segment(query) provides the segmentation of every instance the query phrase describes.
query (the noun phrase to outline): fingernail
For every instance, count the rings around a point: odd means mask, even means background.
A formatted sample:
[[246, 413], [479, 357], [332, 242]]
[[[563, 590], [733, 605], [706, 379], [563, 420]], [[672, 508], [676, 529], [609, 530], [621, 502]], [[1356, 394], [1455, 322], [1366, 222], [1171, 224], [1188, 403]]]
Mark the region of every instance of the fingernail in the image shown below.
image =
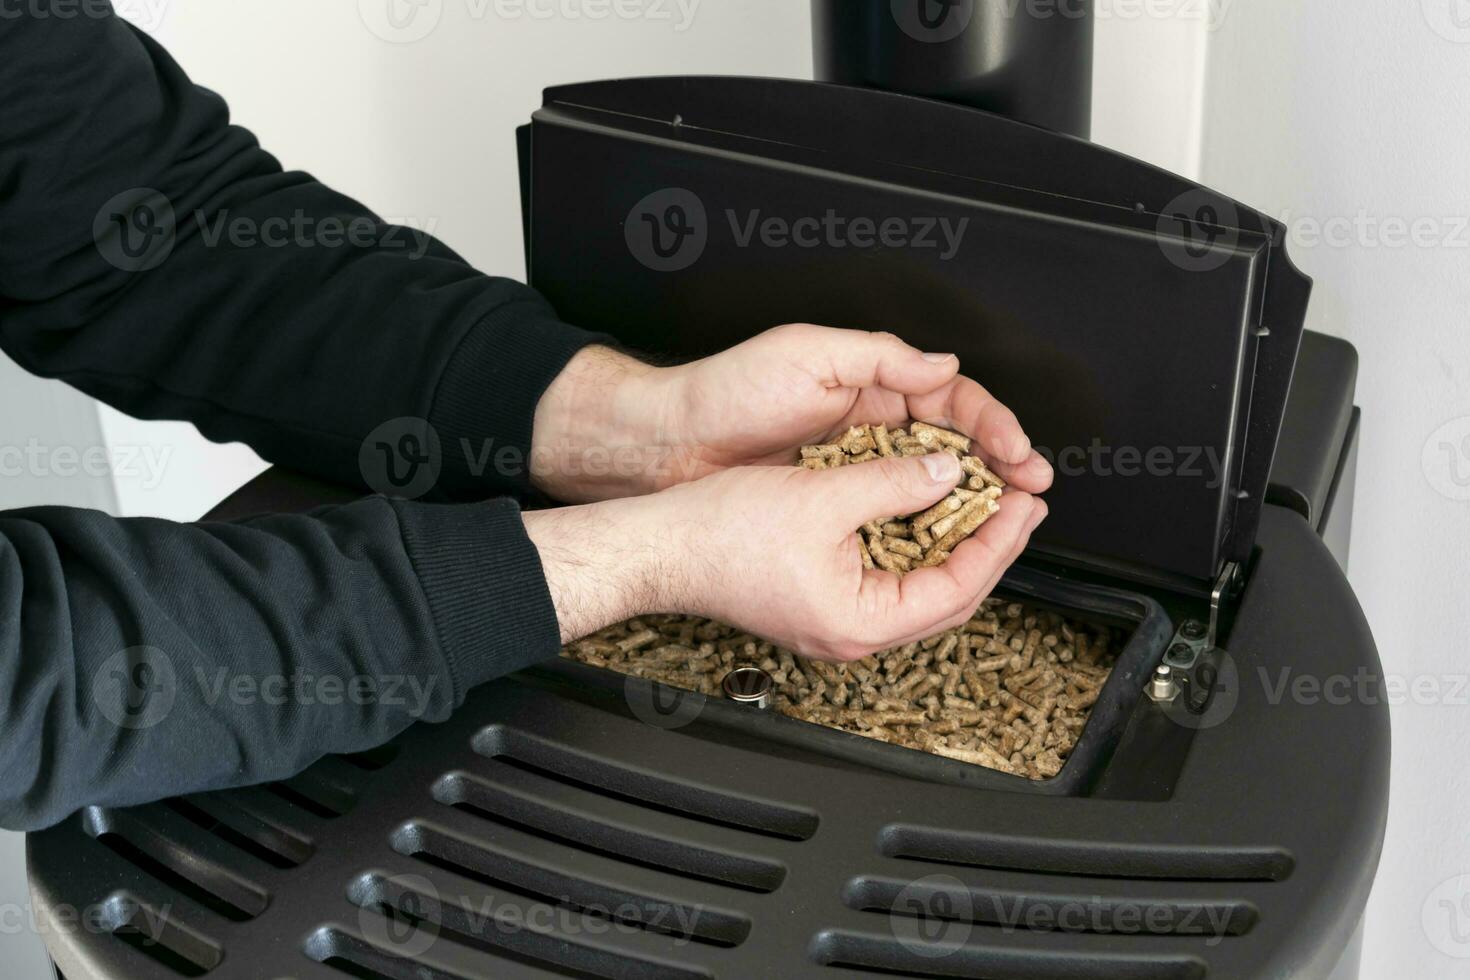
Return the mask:
[[950, 353], [925, 353], [921, 356], [927, 361], [933, 363], [943, 363], [955, 357], [955, 355]]
[[959, 461], [952, 454], [945, 452], [925, 454], [922, 461], [931, 481], [935, 483], [957, 484], [961, 476]]

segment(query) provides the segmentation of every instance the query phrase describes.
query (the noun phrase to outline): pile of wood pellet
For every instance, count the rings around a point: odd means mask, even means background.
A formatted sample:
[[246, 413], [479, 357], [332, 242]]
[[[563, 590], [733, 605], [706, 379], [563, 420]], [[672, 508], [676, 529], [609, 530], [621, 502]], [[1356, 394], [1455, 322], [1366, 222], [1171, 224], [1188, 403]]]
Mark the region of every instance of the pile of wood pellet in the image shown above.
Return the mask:
[[776, 708], [790, 717], [1036, 780], [1056, 776], [1076, 743], [1125, 638], [1111, 627], [1088, 625], [1030, 605], [989, 598], [965, 626], [842, 666], [801, 659], [752, 635], [710, 620], [680, 615], [651, 615], [627, 621], [568, 645], [562, 656], [719, 698], [723, 676], [737, 667], [756, 666], [773, 676]]
[[970, 454], [971, 440], [961, 434], [920, 422], [913, 422], [907, 431], [902, 428], [890, 430], [881, 424], [852, 427], [841, 440], [828, 444], [805, 446], [800, 451], [799, 465], [818, 470], [895, 456], [914, 456], [943, 450], [954, 454], [961, 462], [962, 480], [949, 496], [921, 513], [867, 523], [858, 538], [865, 567], [876, 567], [902, 575], [916, 567], [941, 565], [957, 545], [978, 530], [998, 509], [1004, 481], [990, 470], [981, 459]]

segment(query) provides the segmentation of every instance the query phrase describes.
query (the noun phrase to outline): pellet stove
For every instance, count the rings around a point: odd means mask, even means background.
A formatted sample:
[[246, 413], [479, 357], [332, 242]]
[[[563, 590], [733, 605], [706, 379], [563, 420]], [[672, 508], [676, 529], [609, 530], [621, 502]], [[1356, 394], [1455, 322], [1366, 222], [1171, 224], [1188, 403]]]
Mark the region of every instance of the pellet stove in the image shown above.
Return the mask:
[[[924, 349], [952, 351], [1016, 412], [1058, 465], [1050, 518], [1001, 592], [1127, 628], [1131, 639], [1063, 773], [1037, 782], [560, 661], [477, 689], [450, 723], [418, 726], [378, 751], [325, 759], [288, 782], [118, 810], [94, 807], [27, 841], [33, 894], [44, 915], [97, 908], [100, 928], [53, 928], [47, 944], [65, 977], [542, 978], [972, 977], [987, 980], [1356, 977], [1361, 918], [1378, 859], [1387, 807], [1389, 731], [1374, 643], [1344, 575], [1357, 445], [1353, 349], [1302, 329], [1310, 285], [1285, 256], [1282, 226], [1243, 204], [1055, 129], [1081, 131], [1090, 22], [1054, 28], [984, 19], [982, 5], [906, 4], [818, 2], [818, 65], [824, 75], [876, 86], [897, 84], [1025, 115], [1051, 130], [968, 106], [870, 88], [742, 78], [635, 78], [554, 88], [520, 137], [529, 277], [566, 318], [665, 357], [700, 356], [794, 319], [895, 332]], [[221, 506], [220, 520], [342, 499], [345, 492], [272, 472]], [[1352, 678], [1357, 697], [1303, 696], [1299, 678]], [[968, 10], [992, 33], [948, 37], [938, 13]], [[1037, 73], [1050, 72], [1069, 99], [1039, 98]], [[904, 54], [925, 45], [935, 65]]]

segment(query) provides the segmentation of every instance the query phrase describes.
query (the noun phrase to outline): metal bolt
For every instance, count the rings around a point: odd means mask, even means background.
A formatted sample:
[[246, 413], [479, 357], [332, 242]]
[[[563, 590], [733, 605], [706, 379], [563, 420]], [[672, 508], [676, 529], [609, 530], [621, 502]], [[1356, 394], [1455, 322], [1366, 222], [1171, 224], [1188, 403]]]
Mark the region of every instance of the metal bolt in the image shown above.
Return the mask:
[[1156, 701], [1172, 701], [1179, 695], [1178, 685], [1174, 677], [1172, 668], [1167, 665], [1160, 665], [1156, 669], [1151, 680], [1148, 692], [1150, 698]]
[[726, 697], [733, 701], [763, 709], [771, 708], [774, 698], [774, 684], [772, 676], [761, 668], [748, 666], [734, 669], [724, 676], [721, 687]]
[[1177, 667], [1187, 667], [1192, 665], [1195, 656], [1194, 649], [1186, 643], [1175, 643], [1168, 650], [1165, 659], [1170, 666]]
[[1205, 624], [1198, 620], [1191, 619], [1184, 622], [1181, 627], [1181, 635], [1190, 640], [1199, 640], [1204, 639], [1207, 633]]

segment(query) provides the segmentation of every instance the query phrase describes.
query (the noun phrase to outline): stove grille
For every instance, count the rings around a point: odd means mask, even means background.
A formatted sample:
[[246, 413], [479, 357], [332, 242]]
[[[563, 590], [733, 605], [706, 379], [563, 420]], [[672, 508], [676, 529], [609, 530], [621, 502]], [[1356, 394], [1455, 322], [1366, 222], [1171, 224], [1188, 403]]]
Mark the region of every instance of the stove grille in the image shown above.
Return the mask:
[[[838, 768], [821, 770], [652, 726], [527, 685], [509, 684], [489, 725], [420, 726], [377, 753], [326, 758], [290, 781], [124, 809], [94, 808], [48, 836], [67, 835], [69, 847], [93, 849], [85, 880], [105, 897], [108, 959], [123, 977], [341, 977], [467, 980], [498, 978], [708, 978], [805, 975], [841, 980], [887, 975], [1018, 980], [1049, 977], [1195, 980], [1211, 976], [1212, 949], [1247, 941], [1260, 924], [1264, 894], [1293, 873], [1291, 854], [1271, 848], [1150, 846], [946, 829], [942, 811], [905, 807], [901, 780]], [[869, 807], [861, 794], [876, 784], [900, 793]]]

